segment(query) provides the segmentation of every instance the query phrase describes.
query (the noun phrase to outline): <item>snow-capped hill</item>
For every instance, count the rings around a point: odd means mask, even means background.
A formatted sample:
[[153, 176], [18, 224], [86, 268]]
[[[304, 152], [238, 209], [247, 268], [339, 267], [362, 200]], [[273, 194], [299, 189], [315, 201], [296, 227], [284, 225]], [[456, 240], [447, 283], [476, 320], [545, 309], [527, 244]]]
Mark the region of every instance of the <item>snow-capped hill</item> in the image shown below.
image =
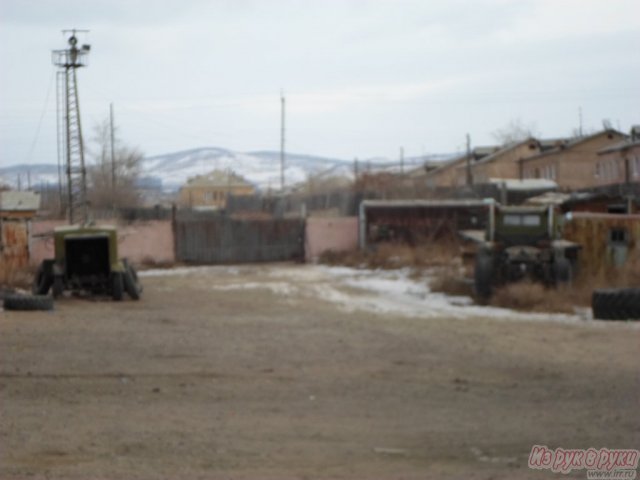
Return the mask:
[[[203, 147], [143, 158], [140, 172], [141, 184], [146, 188], [158, 188], [160, 184], [165, 191], [175, 191], [190, 178], [217, 170], [230, 170], [244, 177], [261, 190], [280, 189], [280, 152], [274, 151], [235, 152], [227, 149], [215, 147]], [[308, 180], [312, 176], [318, 178], [342, 177], [348, 180], [353, 180], [356, 167], [353, 160], [348, 160], [293, 153], [287, 153], [285, 159], [285, 183], [288, 188]], [[0, 182], [16, 187], [26, 188], [29, 184], [33, 187], [42, 188], [47, 185], [54, 189], [58, 182], [58, 168], [56, 164], [39, 164], [29, 165], [21, 164], [0, 168]], [[400, 172], [400, 161], [382, 158], [360, 159], [357, 164], [357, 172]], [[405, 158], [403, 167], [405, 172], [429, 163], [444, 161], [452, 157], [452, 154], [435, 154], [426, 156]]]
[[[225, 170], [229, 169], [244, 177], [260, 189], [279, 188], [280, 184], [280, 152], [261, 151], [245, 153], [241, 152], [236, 152], [214, 147], [201, 148], [144, 158], [142, 172], [145, 177], [161, 177], [165, 188], [176, 189], [190, 178], [208, 173], [214, 170]], [[305, 180], [308, 176], [335, 166], [349, 164], [348, 161], [337, 159], [289, 153], [285, 158], [285, 182], [288, 187]]]

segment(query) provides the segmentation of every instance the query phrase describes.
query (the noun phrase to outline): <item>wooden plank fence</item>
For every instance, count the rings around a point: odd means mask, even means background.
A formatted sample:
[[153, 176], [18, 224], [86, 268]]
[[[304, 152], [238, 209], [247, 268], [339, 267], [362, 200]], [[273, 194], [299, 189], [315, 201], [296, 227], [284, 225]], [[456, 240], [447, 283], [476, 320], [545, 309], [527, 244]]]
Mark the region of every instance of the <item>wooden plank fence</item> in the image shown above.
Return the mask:
[[219, 217], [175, 219], [176, 260], [197, 263], [220, 264], [304, 260], [305, 221], [298, 219], [253, 220], [241, 220], [218, 216]]

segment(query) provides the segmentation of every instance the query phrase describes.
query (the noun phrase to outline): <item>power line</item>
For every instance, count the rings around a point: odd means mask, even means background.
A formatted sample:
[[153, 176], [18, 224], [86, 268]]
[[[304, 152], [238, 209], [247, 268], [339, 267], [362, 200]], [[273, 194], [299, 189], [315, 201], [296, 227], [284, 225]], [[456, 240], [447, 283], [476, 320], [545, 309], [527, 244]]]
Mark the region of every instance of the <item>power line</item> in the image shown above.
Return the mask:
[[49, 101], [50, 96], [56, 73], [57, 72], [53, 71], [49, 83], [45, 100], [37, 126], [34, 138], [30, 148], [26, 157], [26, 163], [30, 163], [38, 140], [43, 120], [46, 113]]

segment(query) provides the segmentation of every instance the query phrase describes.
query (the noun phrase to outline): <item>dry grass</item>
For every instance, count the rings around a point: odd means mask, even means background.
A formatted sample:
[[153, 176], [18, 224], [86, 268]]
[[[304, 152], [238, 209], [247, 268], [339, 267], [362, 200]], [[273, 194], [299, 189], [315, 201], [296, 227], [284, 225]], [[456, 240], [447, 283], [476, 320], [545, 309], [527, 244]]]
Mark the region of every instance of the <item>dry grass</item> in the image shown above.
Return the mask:
[[392, 243], [382, 243], [365, 252], [361, 251], [339, 252], [327, 251], [320, 255], [319, 261], [324, 264], [366, 268], [393, 269], [408, 267], [419, 269], [430, 267], [438, 267], [451, 265], [460, 255], [459, 245], [455, 242], [432, 242], [414, 247], [407, 245]]
[[635, 287], [640, 286], [640, 259], [632, 259], [622, 267], [613, 267], [605, 268], [594, 274], [579, 276], [572, 285], [562, 286], [555, 288], [546, 288], [541, 284], [528, 281], [523, 281], [506, 285], [497, 289], [491, 299], [491, 305], [519, 310], [541, 312], [574, 313], [576, 308], [587, 308], [591, 306], [591, 299], [593, 291], [600, 288], [612, 288]]
[[431, 291], [444, 293], [450, 295], [456, 295], [473, 296], [473, 287], [472, 283], [464, 274], [459, 267], [453, 267], [438, 269], [435, 276], [429, 285]]

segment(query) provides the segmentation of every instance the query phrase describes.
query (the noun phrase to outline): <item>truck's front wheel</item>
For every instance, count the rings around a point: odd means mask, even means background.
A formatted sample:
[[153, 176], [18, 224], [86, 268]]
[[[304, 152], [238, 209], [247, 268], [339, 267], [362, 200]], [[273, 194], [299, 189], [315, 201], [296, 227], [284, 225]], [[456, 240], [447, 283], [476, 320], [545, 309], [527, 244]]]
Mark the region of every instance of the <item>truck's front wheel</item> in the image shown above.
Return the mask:
[[571, 262], [567, 258], [563, 257], [556, 258], [553, 266], [554, 278], [556, 284], [570, 284], [573, 280], [573, 270]]
[[475, 292], [478, 297], [483, 300], [487, 300], [492, 295], [494, 278], [494, 263], [493, 256], [484, 251], [479, 251], [476, 257], [476, 260], [474, 274], [474, 280]]
[[114, 272], [112, 275], [112, 297], [114, 301], [121, 301], [123, 298], [124, 285], [123, 284], [123, 274], [119, 272]]

